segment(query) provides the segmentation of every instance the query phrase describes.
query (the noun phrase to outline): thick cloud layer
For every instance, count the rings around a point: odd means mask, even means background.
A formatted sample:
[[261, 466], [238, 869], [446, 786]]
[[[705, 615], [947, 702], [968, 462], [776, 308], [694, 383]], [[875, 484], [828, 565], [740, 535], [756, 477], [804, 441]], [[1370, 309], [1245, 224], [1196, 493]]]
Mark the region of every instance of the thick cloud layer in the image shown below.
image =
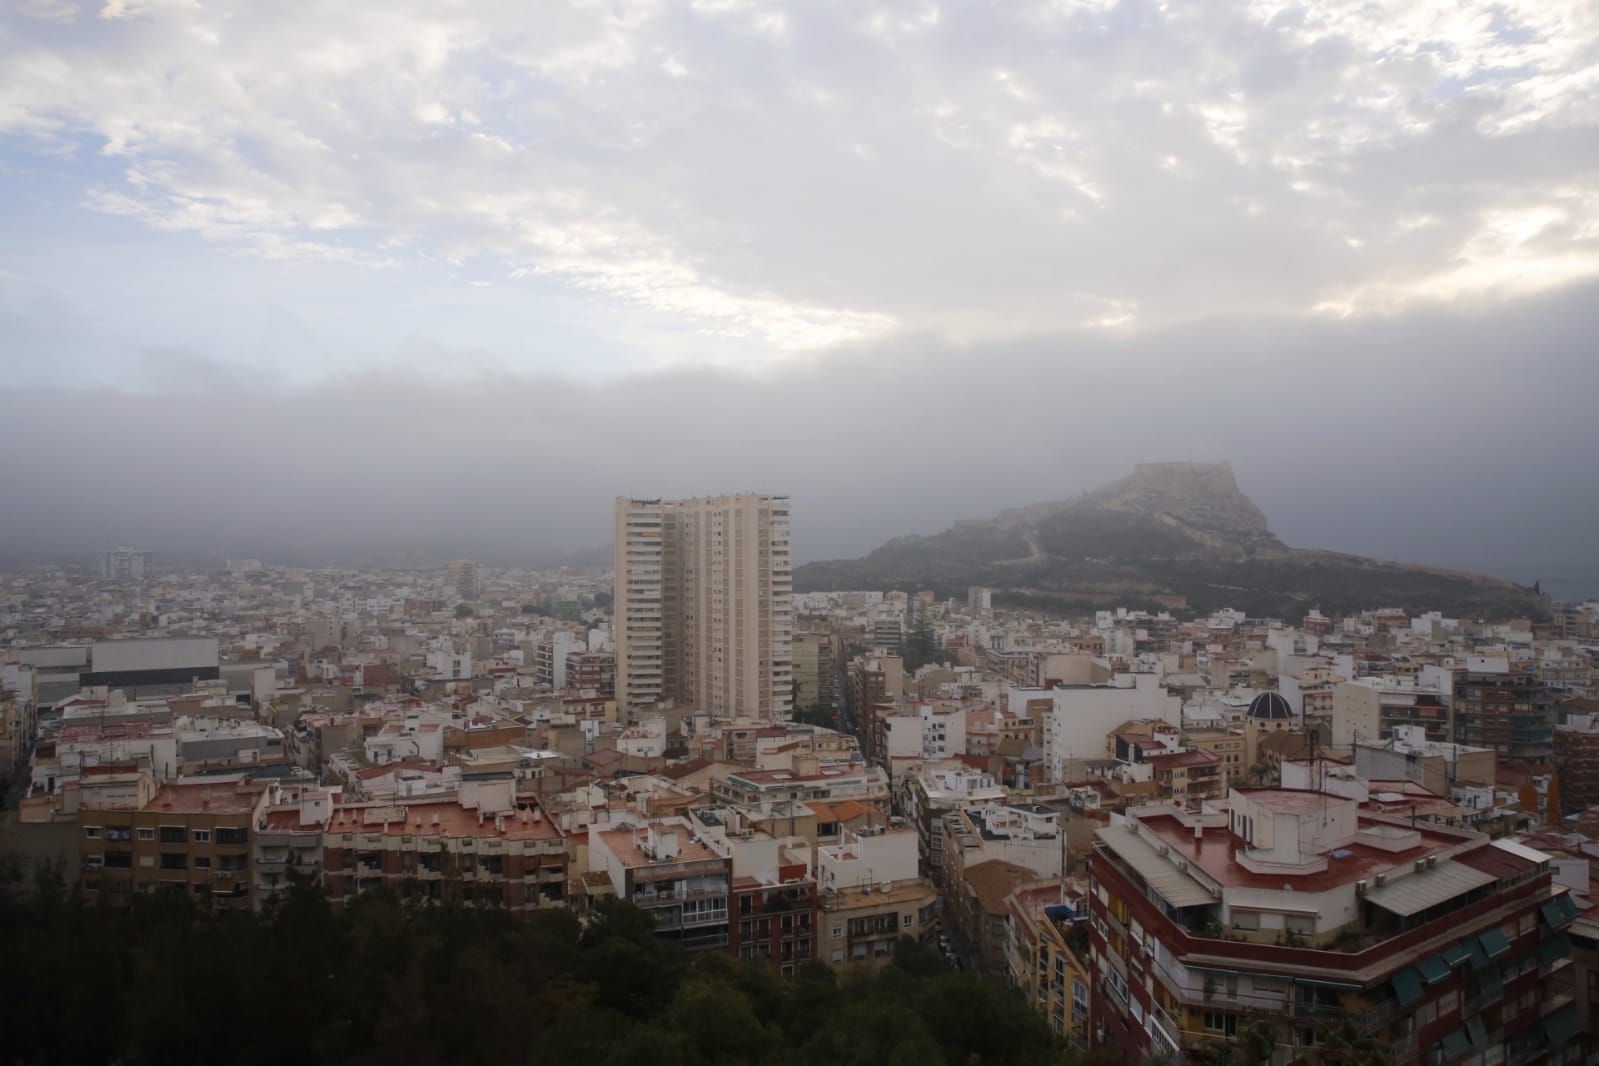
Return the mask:
[[[709, 361], [744, 368], [841, 343], [930, 330], [964, 343], [1075, 328], [1158, 327], [1218, 314], [1369, 314], [1426, 302], [1469, 303], [1535, 292], [1599, 273], [1598, 25], [1586, 0], [1161, 4], [1138, 0], [962, 5], [630, 0], [616, 3], [315, 3], [281, 6], [172, 0], [27, 0], [0, 16], [0, 161], [18, 240], [0, 270], [60, 287], [68, 304], [92, 286], [96, 305], [147, 345], [175, 344], [160, 319], [203, 317], [212, 303], [286, 305], [314, 343], [288, 333], [257, 351], [224, 334], [218, 357], [311, 378], [322, 364], [381, 363], [389, 357], [385, 306], [418, 334], [454, 348], [488, 346], [517, 369], [576, 369], [609, 343], [630, 349], [600, 359], [636, 367]], [[277, 265], [271, 273], [224, 260], [190, 270], [205, 247]], [[51, 233], [33, 239], [26, 218], [48, 212]], [[556, 343], [516, 345], [515, 323]], [[516, 320], [517, 303], [538, 302], [540, 321]], [[138, 284], [149, 271], [164, 273], [163, 295]], [[127, 239], [161, 255], [125, 256]], [[385, 277], [366, 293], [353, 275]], [[340, 300], [317, 298], [331, 278]]]
[[794, 496], [796, 553], [803, 559], [860, 554], [895, 533], [927, 531], [1016, 504], [1066, 496], [1122, 475], [1138, 460], [1232, 460], [1241, 483], [1289, 543], [1478, 569], [1527, 580], [1592, 574], [1599, 490], [1589, 459], [1599, 452], [1599, 367], [1590, 342], [1599, 326], [1599, 292], [1589, 287], [1476, 314], [1422, 312], [1364, 323], [1288, 320], [1250, 326], [1219, 324], [1120, 339], [1089, 331], [972, 348], [909, 340], [856, 348], [776, 379], [719, 371], [663, 370], [596, 385], [491, 372], [442, 382], [413, 372], [370, 373], [292, 389], [232, 381], [210, 364], [175, 361], [194, 386], [183, 395], [44, 389], [6, 390], [0, 437], [5, 463], [0, 540], [14, 557], [97, 549], [115, 543], [298, 559], [440, 557], [459, 552], [507, 562], [538, 562], [608, 541], [611, 497], [761, 490]]
[[13, 562], [133, 541], [165, 552], [238, 552], [307, 560], [474, 556], [536, 563], [607, 540], [609, 498], [759, 489], [792, 493], [801, 558], [859, 554], [889, 536], [1091, 487], [1143, 460], [1228, 458], [1286, 541], [1535, 577], [1595, 579], [1595, 293], [1599, 270], [1599, 31], [1590, 0], [1334, 0], [1198, 4], [1081, 0], [975, 5], [747, 0], [253, 4], [211, 0], [22, 0], [0, 9], [0, 493], [0, 555]]

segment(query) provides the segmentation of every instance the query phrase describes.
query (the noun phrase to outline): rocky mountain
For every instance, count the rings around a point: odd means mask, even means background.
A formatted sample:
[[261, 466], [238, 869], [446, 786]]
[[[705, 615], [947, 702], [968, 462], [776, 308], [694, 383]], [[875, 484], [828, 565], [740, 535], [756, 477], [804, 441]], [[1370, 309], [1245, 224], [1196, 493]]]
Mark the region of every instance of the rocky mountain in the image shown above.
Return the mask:
[[984, 520], [962, 521], [938, 535], [897, 537], [861, 559], [809, 563], [794, 572], [798, 591], [852, 588], [931, 588], [941, 595], [961, 595], [968, 584], [994, 586], [1001, 602], [1066, 611], [1123, 605], [1208, 611], [1228, 605], [1257, 615], [1297, 618], [1313, 606], [1332, 614], [1382, 606], [1437, 610], [1468, 617], [1541, 617], [1547, 605], [1529, 589], [1505, 580], [1457, 571], [1386, 562], [1347, 554], [1287, 547], [1270, 531], [1265, 514], [1239, 489], [1229, 464], [1159, 463], [1138, 465], [1130, 476], [1072, 499], [1032, 504]]

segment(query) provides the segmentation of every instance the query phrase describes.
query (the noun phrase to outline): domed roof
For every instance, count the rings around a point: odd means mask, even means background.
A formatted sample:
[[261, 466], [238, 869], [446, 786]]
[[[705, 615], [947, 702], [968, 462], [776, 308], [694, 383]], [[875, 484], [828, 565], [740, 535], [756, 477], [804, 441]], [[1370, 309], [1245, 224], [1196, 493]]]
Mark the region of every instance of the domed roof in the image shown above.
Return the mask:
[[1287, 700], [1275, 691], [1265, 691], [1256, 696], [1250, 703], [1246, 716], [1253, 719], [1277, 720], [1292, 719], [1294, 715], [1291, 707]]

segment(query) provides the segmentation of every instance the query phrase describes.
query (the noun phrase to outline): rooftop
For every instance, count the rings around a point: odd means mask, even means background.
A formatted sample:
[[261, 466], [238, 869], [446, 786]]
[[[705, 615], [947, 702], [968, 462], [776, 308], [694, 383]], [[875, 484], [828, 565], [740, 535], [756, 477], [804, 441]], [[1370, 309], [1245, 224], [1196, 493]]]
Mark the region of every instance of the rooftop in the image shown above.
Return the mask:
[[520, 809], [497, 815], [462, 806], [457, 799], [392, 805], [378, 804], [340, 807], [333, 812], [327, 831], [335, 833], [383, 833], [390, 836], [405, 835], [423, 835], [462, 838], [470, 837], [496, 839], [553, 840], [561, 838], [560, 832], [542, 812]]
[[232, 814], [237, 813], [249, 813], [255, 806], [258, 796], [240, 790], [238, 781], [205, 783], [175, 782], [164, 784], [143, 810], [149, 812]]
[[[1141, 818], [1142, 825], [1168, 846], [1171, 854], [1185, 859], [1222, 886], [1279, 890], [1291, 883], [1295, 891], [1314, 892], [1328, 890], [1393, 869], [1460, 843], [1461, 837], [1418, 827], [1421, 845], [1395, 852], [1352, 841], [1328, 854], [1326, 870], [1300, 875], [1254, 873], [1237, 861], [1237, 852], [1247, 845], [1223, 827], [1208, 830], [1199, 838], [1173, 814]], [[1363, 817], [1359, 818], [1359, 828], [1385, 826], [1389, 823]], [[1315, 792], [1303, 795], [1320, 798]]]
[[682, 825], [670, 825], [662, 829], [676, 834], [678, 854], [671, 859], [657, 860], [646, 854], [642, 845], [647, 841], [643, 827], [628, 827], [605, 830], [590, 828], [591, 837], [598, 836], [623, 865], [632, 868], [669, 864], [719, 860], [724, 858], [707, 844], [691, 837], [689, 827]]

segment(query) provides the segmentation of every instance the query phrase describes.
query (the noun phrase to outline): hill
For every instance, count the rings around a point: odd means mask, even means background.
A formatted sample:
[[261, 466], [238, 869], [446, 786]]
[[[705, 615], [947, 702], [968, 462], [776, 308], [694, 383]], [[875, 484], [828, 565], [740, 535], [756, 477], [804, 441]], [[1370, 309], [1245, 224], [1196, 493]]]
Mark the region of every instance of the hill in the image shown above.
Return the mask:
[[1064, 611], [1120, 606], [1209, 610], [1230, 606], [1256, 616], [1299, 617], [1312, 607], [1338, 614], [1386, 605], [1470, 617], [1542, 617], [1547, 611], [1544, 601], [1530, 589], [1502, 579], [1453, 570], [1387, 562], [1335, 552], [1290, 548], [1271, 532], [1265, 514], [1239, 489], [1229, 464], [1157, 463], [1138, 465], [1128, 477], [1072, 499], [1039, 503], [1003, 512], [990, 519], [959, 522], [941, 534], [895, 538], [861, 559], [809, 563], [795, 570], [795, 590], [930, 588], [942, 596], [960, 596], [968, 585], [991, 585], [1004, 603]]

